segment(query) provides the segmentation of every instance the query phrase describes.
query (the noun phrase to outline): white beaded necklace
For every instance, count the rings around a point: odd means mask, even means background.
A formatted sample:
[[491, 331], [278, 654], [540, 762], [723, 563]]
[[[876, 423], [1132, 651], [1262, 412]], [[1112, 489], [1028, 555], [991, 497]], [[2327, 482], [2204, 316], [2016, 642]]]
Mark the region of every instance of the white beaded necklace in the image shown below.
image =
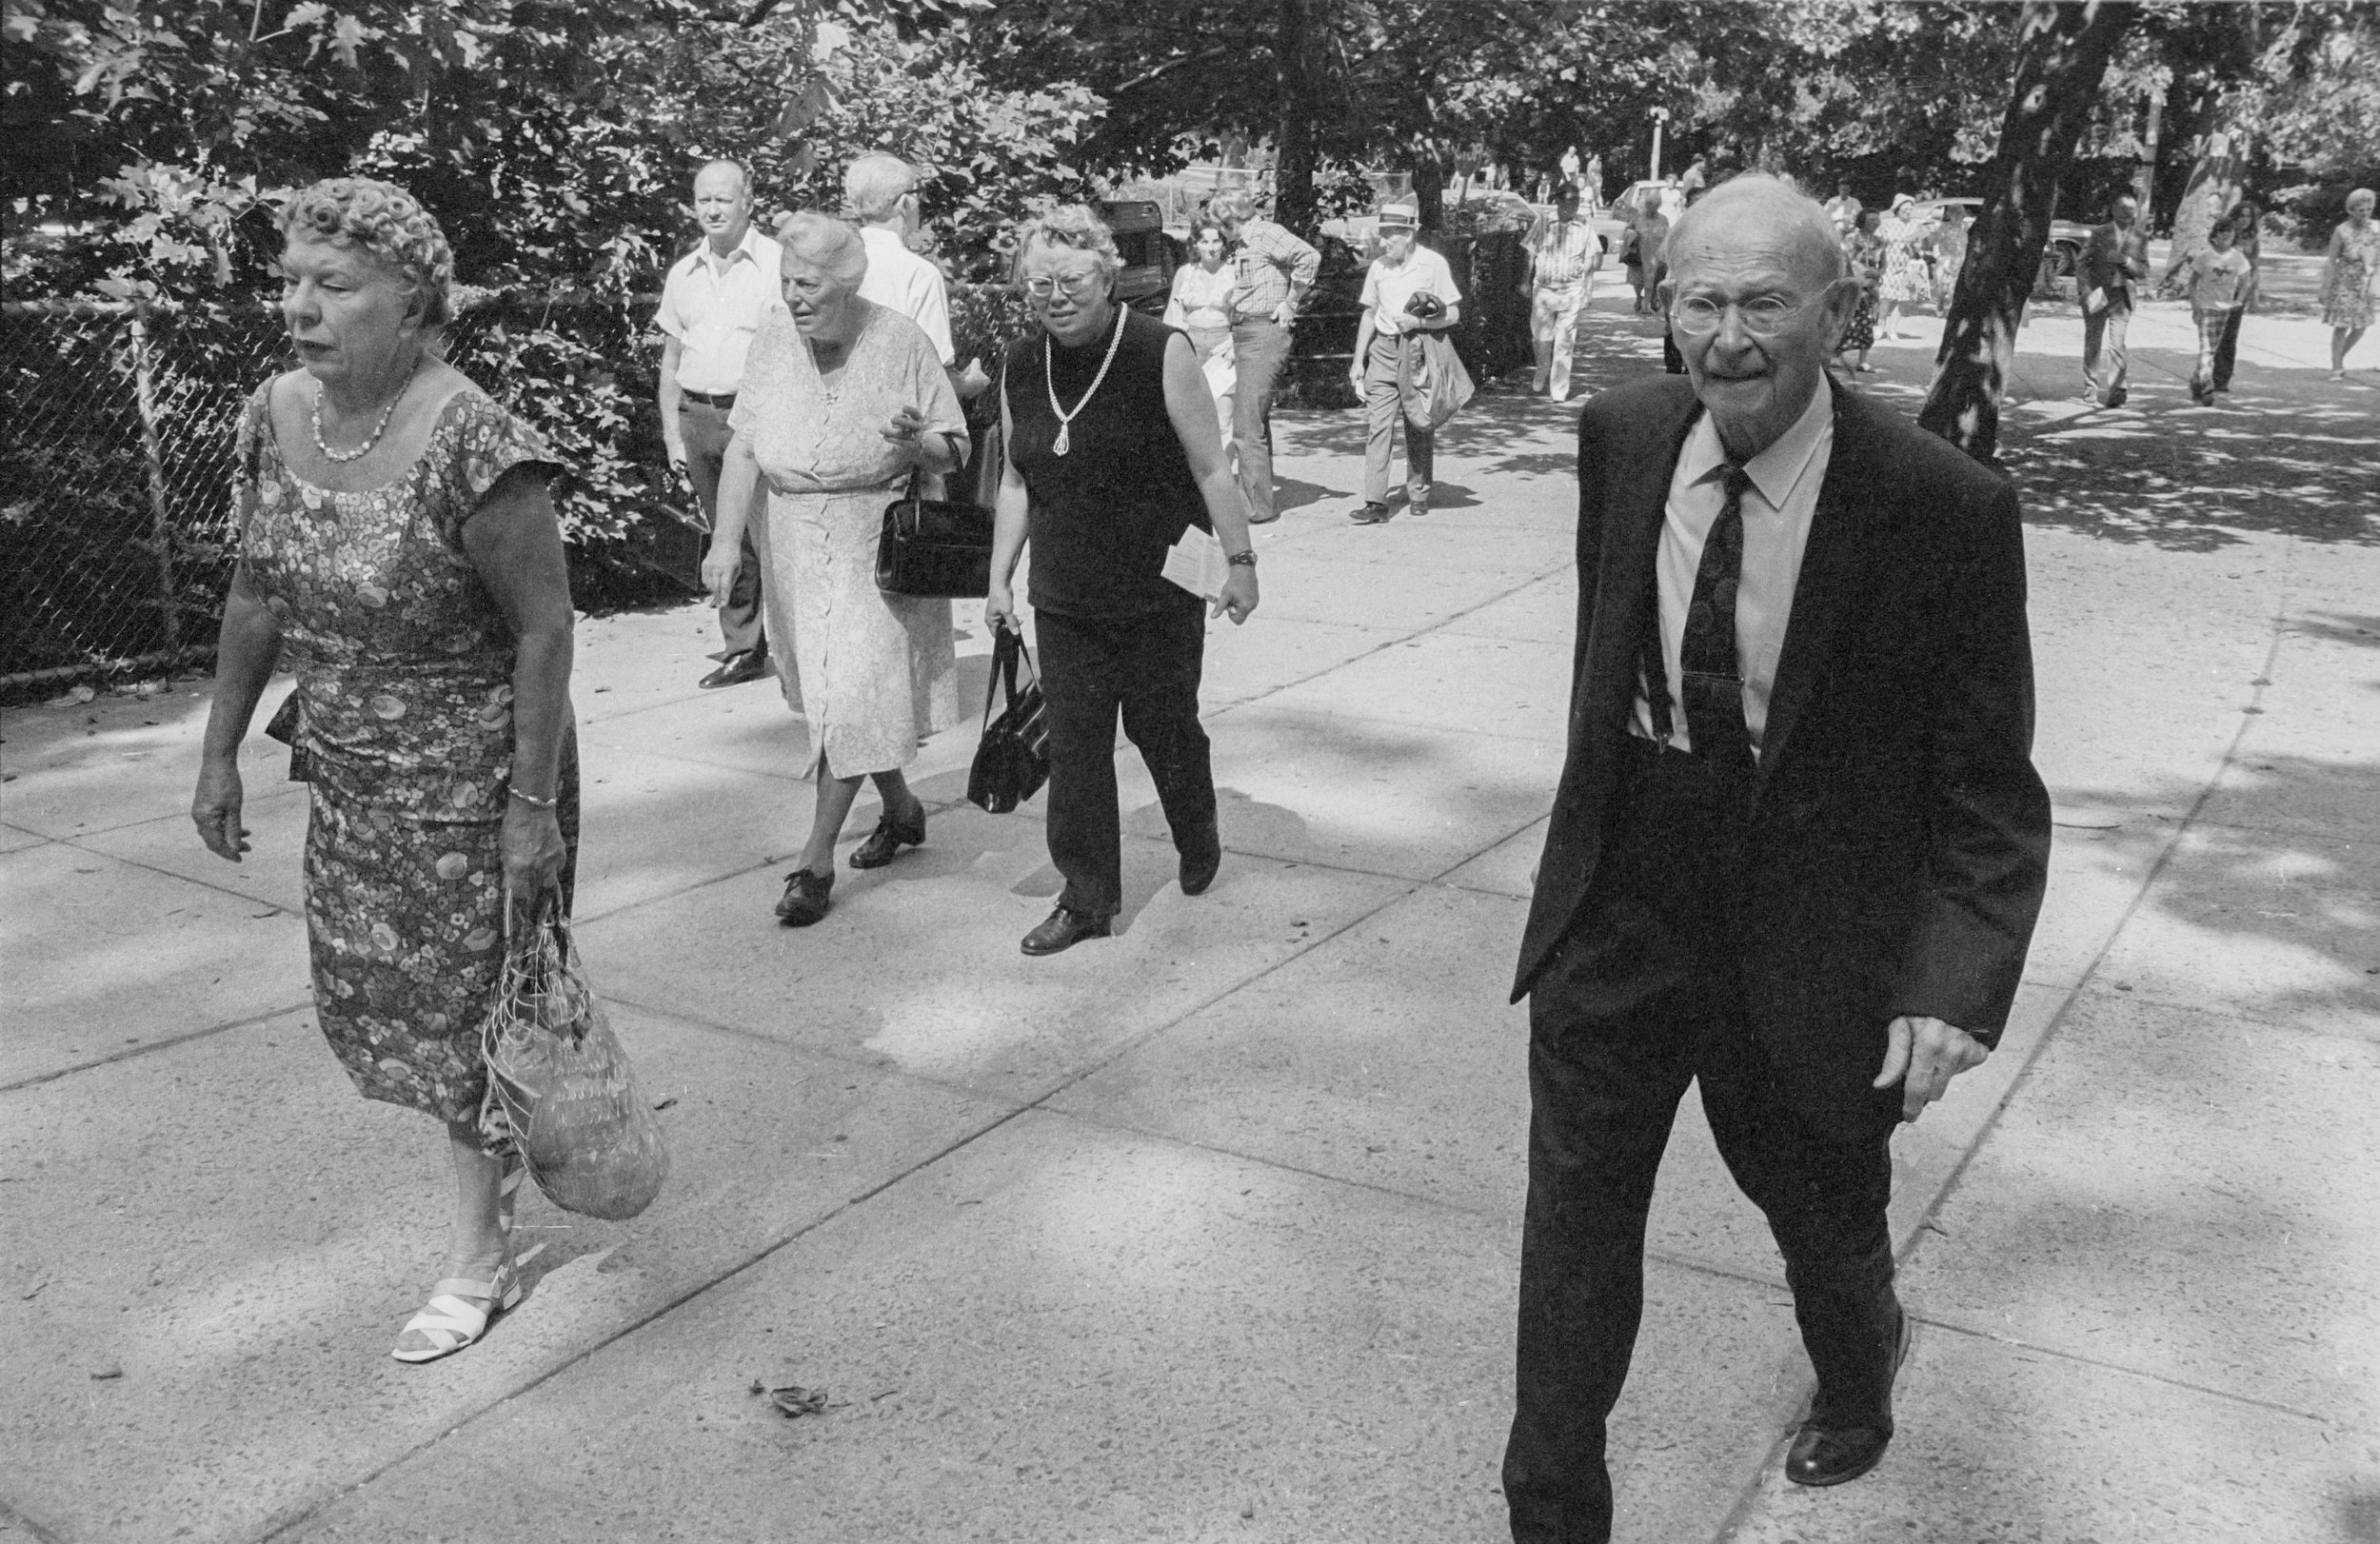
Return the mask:
[[421, 356], [417, 354], [412, 366], [395, 394], [391, 397], [371, 432], [363, 443], [351, 449], [343, 451], [331, 449], [325, 439], [322, 417], [323, 386], [318, 379], [311, 412], [311, 430], [318, 451], [332, 464], [346, 464], [361, 459], [378, 445], [391, 421], [394, 410], [405, 395], [420, 366]]
[[1068, 412], [1061, 406], [1055, 391], [1051, 339], [1046, 330], [1044, 336], [1044, 374], [1049, 402], [1060, 426], [1052, 445], [1052, 454], [1062, 457], [1070, 451], [1070, 422], [1082, 412], [1102, 383], [1120, 346], [1124, 327], [1124, 307], [1117, 305], [1117, 324], [1099, 371], [1072, 412]]

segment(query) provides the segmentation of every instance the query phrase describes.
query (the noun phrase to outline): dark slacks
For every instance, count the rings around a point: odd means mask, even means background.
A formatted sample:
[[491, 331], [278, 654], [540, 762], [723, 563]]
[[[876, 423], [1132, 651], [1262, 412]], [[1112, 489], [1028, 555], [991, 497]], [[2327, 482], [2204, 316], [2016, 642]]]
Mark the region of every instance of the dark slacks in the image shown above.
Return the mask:
[[1526, 1544], [1601, 1544], [1611, 1536], [1613, 1497], [1605, 1458], [1606, 1424], [1625, 1380], [1642, 1312], [1644, 1234], [1657, 1171], [1677, 1105], [1689, 1083], [1697, 1083], [1709, 1125], [1736, 1185], [1764, 1212], [1784, 1259], [1798, 1324], [1819, 1379], [1813, 1417], [1835, 1425], [1890, 1425], [1889, 1394], [1899, 1315], [1886, 1215], [1891, 1180], [1888, 1129], [1854, 1138], [1806, 1128], [1746, 1027], [1735, 955], [1744, 790], [1703, 760], [1631, 740], [1610, 841], [1577, 925], [1532, 991], [1531, 1127], [1517, 1339], [1517, 1410], [1502, 1470], [1514, 1538]]
[[1177, 847], [1184, 857], [1212, 855], [1219, 841], [1208, 738], [1199, 721], [1198, 695], [1201, 672], [1205, 617], [1203, 603], [1186, 594], [1157, 611], [1117, 619], [1073, 618], [1037, 609], [1034, 626], [1051, 738], [1045, 831], [1051, 859], [1066, 881], [1059, 904], [1092, 917], [1111, 917], [1121, 908], [1121, 826], [1114, 760], [1118, 718], [1149, 769]]
[[2235, 368], [2238, 341], [2245, 307], [2235, 306], [2227, 308], [2213, 352], [2211, 375], [2212, 389], [2219, 392], [2228, 390]]
[[[724, 659], [747, 652], [767, 653], [763, 623], [763, 559], [755, 542], [760, 504], [765, 499], [764, 486], [755, 485], [755, 513], [746, 523], [740, 565], [726, 604], [719, 608], [724, 648], [713, 658]], [[681, 399], [680, 425], [687, 454], [687, 469], [707, 521], [716, 528], [717, 496], [726, 448], [731, 437], [728, 409]]]

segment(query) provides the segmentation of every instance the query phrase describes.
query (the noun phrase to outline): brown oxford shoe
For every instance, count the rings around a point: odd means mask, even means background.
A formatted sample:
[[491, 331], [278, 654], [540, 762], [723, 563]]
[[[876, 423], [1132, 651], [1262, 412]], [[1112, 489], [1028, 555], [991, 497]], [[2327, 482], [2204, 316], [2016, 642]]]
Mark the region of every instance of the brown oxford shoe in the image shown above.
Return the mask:
[[870, 869], [883, 866], [891, 862], [902, 845], [922, 846], [926, 839], [926, 814], [922, 802], [915, 802], [907, 819], [900, 818], [888, 812], [883, 816], [873, 833], [849, 856], [848, 862], [854, 869]]
[[[1830, 1428], [1810, 1420], [1804, 1423], [1790, 1448], [1784, 1466], [1785, 1478], [1794, 1483], [1816, 1489], [1842, 1484], [1866, 1475], [1879, 1463], [1894, 1435], [1892, 1428], [1867, 1426]], [[1913, 1323], [1904, 1309], [1897, 1337], [1894, 1372], [1895, 1377], [1910, 1350], [1913, 1335]], [[1889, 1412], [1890, 1388], [1888, 1383], [1887, 1407]]]

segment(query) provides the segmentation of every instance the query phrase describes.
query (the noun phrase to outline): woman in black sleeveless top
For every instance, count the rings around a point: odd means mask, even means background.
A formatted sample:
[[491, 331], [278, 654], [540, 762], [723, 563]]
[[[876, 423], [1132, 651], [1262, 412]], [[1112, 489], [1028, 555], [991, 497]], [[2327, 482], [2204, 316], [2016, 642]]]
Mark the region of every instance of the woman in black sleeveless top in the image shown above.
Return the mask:
[[[1259, 600], [1243, 499], [1221, 449], [1212, 399], [1186, 336], [1116, 304], [1111, 290], [1121, 263], [1109, 230], [1087, 208], [1068, 206], [1026, 224], [1019, 236], [1019, 276], [1042, 328], [1009, 349], [1002, 377], [1007, 463], [1000, 494], [986, 625], [1017, 627], [1009, 579], [1029, 535], [1034, 555], [1029, 594], [1051, 734], [1046, 831], [1052, 861], [1066, 881], [1056, 910], [1022, 940], [1023, 953], [1043, 956], [1109, 933], [1121, 901], [1121, 833], [1113, 754], [1117, 717], [1146, 762], [1176, 841], [1182, 892], [1197, 896], [1211, 883], [1221, 860], [1207, 738], [1197, 719], [1205, 617], [1226, 613], [1242, 624]], [[1160, 575], [1166, 551], [1192, 525], [1217, 534], [1231, 564], [1212, 609]]]

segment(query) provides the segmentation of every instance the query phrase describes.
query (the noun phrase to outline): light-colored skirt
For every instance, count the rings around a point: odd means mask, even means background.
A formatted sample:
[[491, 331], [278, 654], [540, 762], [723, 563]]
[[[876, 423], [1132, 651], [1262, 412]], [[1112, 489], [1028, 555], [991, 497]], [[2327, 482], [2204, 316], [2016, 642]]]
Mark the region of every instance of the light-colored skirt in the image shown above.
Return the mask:
[[879, 487], [849, 492], [769, 494], [765, 539], [764, 624], [781, 676], [790, 660], [795, 675], [783, 682], [788, 705], [807, 722], [810, 745], [804, 775], [816, 772], [823, 756], [829, 775], [839, 778], [900, 769], [914, 760], [922, 739], [959, 722], [951, 603], [945, 599], [888, 596], [877, 588], [874, 573], [883, 510], [902, 494], [899, 487]]

